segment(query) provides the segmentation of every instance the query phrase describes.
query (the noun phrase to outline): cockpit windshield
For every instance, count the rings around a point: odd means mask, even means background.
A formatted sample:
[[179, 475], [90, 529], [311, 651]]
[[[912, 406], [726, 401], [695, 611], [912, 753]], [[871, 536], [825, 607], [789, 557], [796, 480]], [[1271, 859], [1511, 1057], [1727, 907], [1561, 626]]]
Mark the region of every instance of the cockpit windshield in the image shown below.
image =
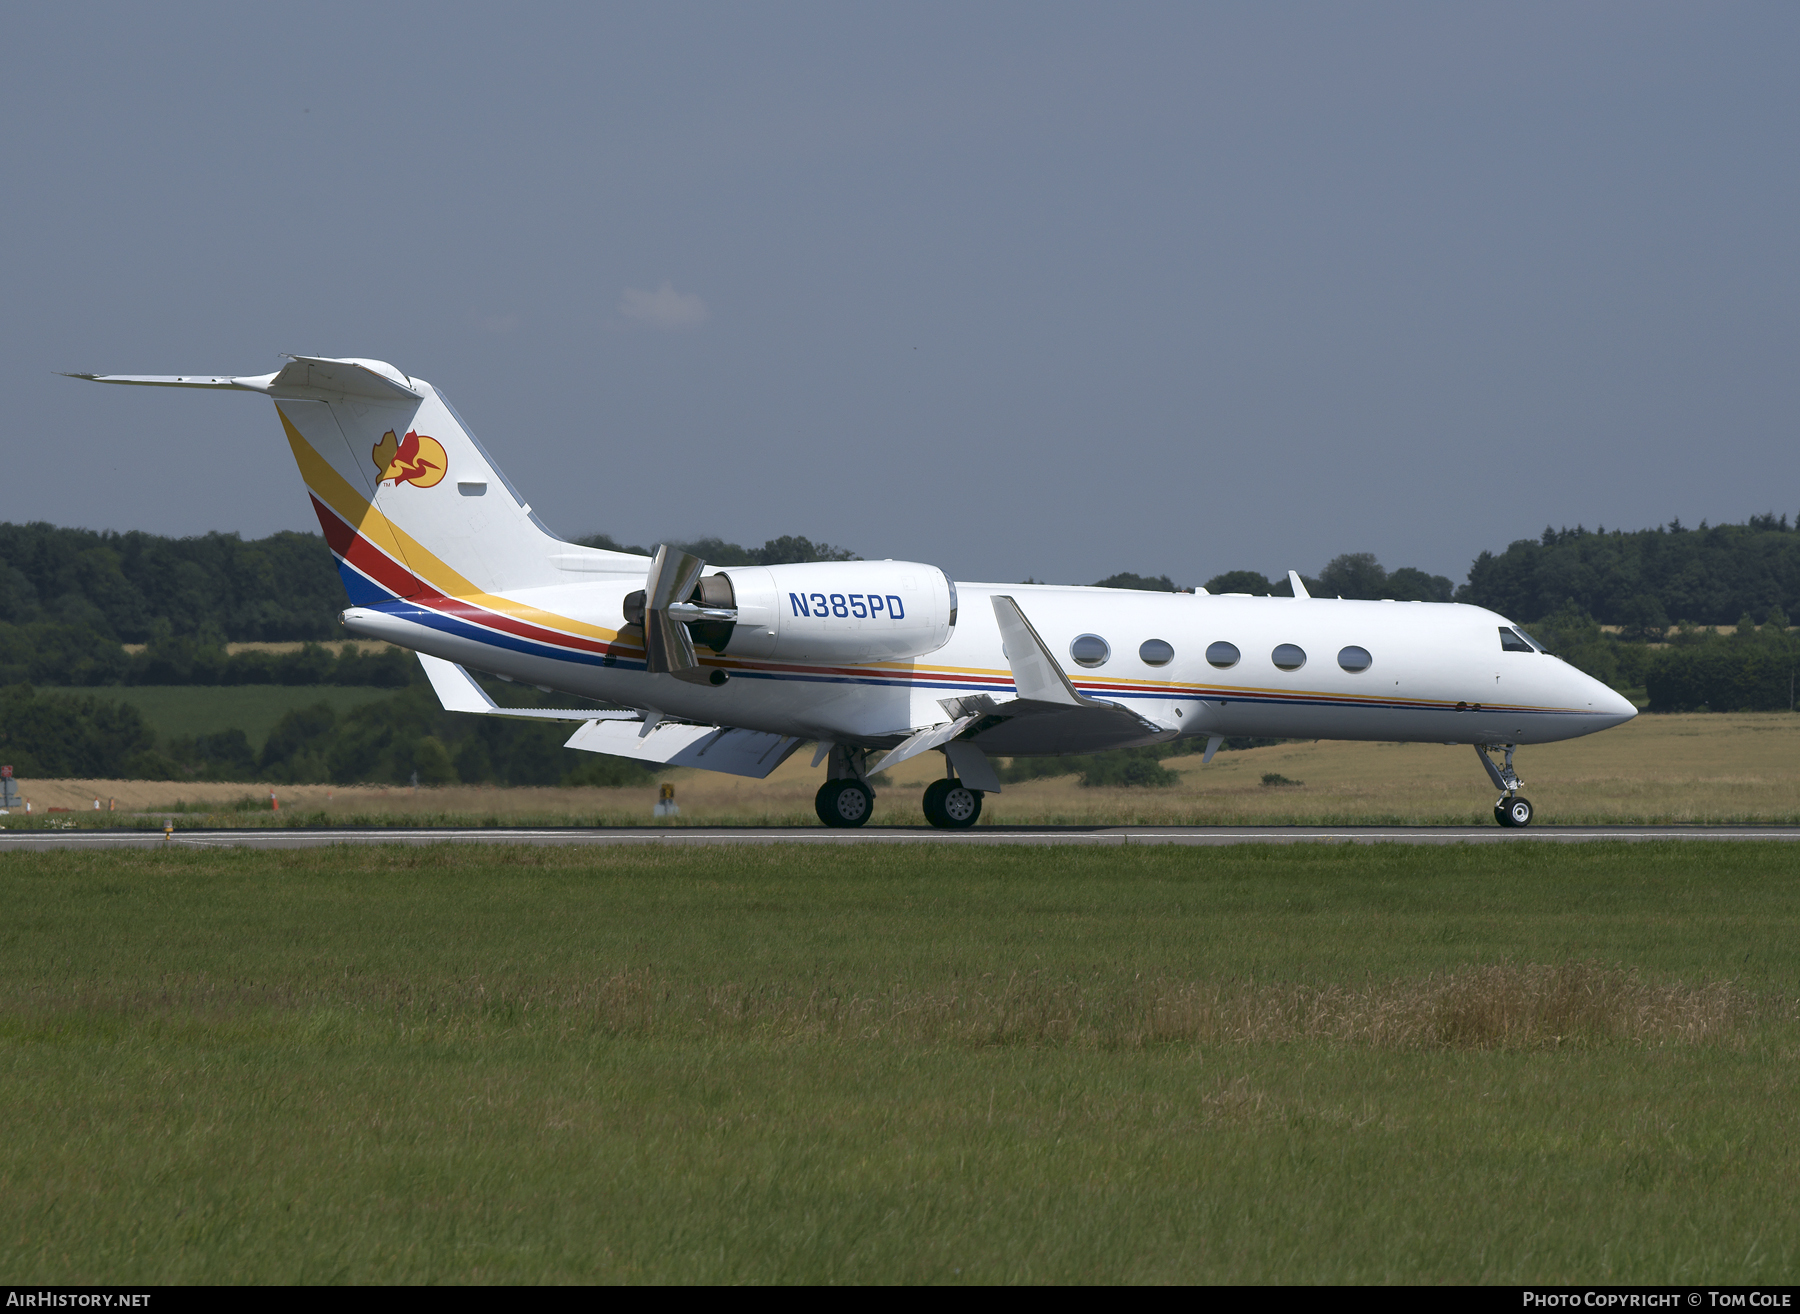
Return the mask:
[[1540, 650], [1523, 632], [1511, 627], [1502, 626], [1498, 628], [1503, 651], [1531, 653]]

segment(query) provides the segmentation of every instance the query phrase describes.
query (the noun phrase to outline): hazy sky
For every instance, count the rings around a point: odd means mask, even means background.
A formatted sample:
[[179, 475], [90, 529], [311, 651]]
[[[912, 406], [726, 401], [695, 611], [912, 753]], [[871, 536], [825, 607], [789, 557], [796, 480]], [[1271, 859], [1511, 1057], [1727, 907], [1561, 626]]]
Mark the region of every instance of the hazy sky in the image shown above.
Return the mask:
[[641, 542], [711, 533], [747, 543], [789, 533], [944, 566], [963, 579], [1087, 581], [1124, 569], [1196, 582], [1227, 568], [1316, 571], [1331, 554], [1360, 550], [1462, 579], [1474, 554], [1556, 523], [1634, 527], [1800, 509], [1796, 332], [1800, 311], [1800, 7], [1792, 4], [931, 5], [543, 6], [11, 6], [0, 52], [0, 333], [0, 519], [185, 533], [316, 528], [269, 403], [251, 396], [96, 388], [53, 371], [267, 373], [285, 352], [379, 357], [440, 386], [553, 528]]

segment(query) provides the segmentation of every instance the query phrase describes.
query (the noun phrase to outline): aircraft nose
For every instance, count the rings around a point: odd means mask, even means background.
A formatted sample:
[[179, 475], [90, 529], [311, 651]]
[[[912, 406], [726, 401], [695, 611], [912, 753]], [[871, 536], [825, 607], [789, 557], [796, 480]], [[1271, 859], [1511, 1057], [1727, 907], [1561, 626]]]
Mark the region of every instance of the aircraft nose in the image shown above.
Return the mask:
[[1636, 706], [1619, 692], [1589, 676], [1592, 685], [1590, 701], [1594, 715], [1604, 720], [1604, 729], [1628, 722], [1638, 714]]

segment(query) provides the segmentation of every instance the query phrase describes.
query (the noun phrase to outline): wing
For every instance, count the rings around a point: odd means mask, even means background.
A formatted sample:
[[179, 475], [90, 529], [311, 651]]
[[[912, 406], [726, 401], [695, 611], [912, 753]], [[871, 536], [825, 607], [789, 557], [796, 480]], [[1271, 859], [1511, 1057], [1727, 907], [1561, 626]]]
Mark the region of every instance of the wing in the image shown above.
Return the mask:
[[870, 769], [883, 771], [923, 752], [948, 745], [959, 749], [976, 748], [985, 754], [1038, 756], [1087, 753], [1176, 739], [1180, 731], [1151, 721], [1122, 705], [1081, 695], [1012, 597], [1001, 595], [991, 599], [1018, 697], [1001, 703], [984, 694], [941, 702], [952, 720], [916, 730]]

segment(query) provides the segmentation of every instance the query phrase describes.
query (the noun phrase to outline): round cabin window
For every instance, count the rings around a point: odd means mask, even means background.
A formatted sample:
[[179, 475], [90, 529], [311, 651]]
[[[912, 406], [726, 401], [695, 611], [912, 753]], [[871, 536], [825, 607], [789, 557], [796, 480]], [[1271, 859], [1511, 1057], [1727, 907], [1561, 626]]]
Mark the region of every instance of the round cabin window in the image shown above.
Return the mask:
[[1357, 673], [1367, 670], [1372, 664], [1372, 655], [1364, 648], [1353, 645], [1341, 648], [1337, 660], [1341, 668], [1348, 672]]
[[1233, 644], [1222, 640], [1209, 645], [1205, 654], [1207, 662], [1217, 668], [1226, 669], [1236, 665], [1241, 657], [1239, 649]]
[[1071, 657], [1080, 667], [1093, 668], [1103, 665], [1110, 657], [1110, 646], [1103, 638], [1092, 634], [1083, 634], [1073, 641], [1070, 648]]
[[1140, 647], [1139, 652], [1140, 659], [1146, 664], [1152, 666], [1162, 666], [1171, 662], [1174, 656], [1174, 649], [1168, 642], [1158, 639], [1146, 640]]
[[1283, 643], [1274, 649], [1271, 656], [1274, 665], [1279, 669], [1285, 671], [1295, 671], [1304, 666], [1307, 659], [1305, 651], [1296, 645]]

